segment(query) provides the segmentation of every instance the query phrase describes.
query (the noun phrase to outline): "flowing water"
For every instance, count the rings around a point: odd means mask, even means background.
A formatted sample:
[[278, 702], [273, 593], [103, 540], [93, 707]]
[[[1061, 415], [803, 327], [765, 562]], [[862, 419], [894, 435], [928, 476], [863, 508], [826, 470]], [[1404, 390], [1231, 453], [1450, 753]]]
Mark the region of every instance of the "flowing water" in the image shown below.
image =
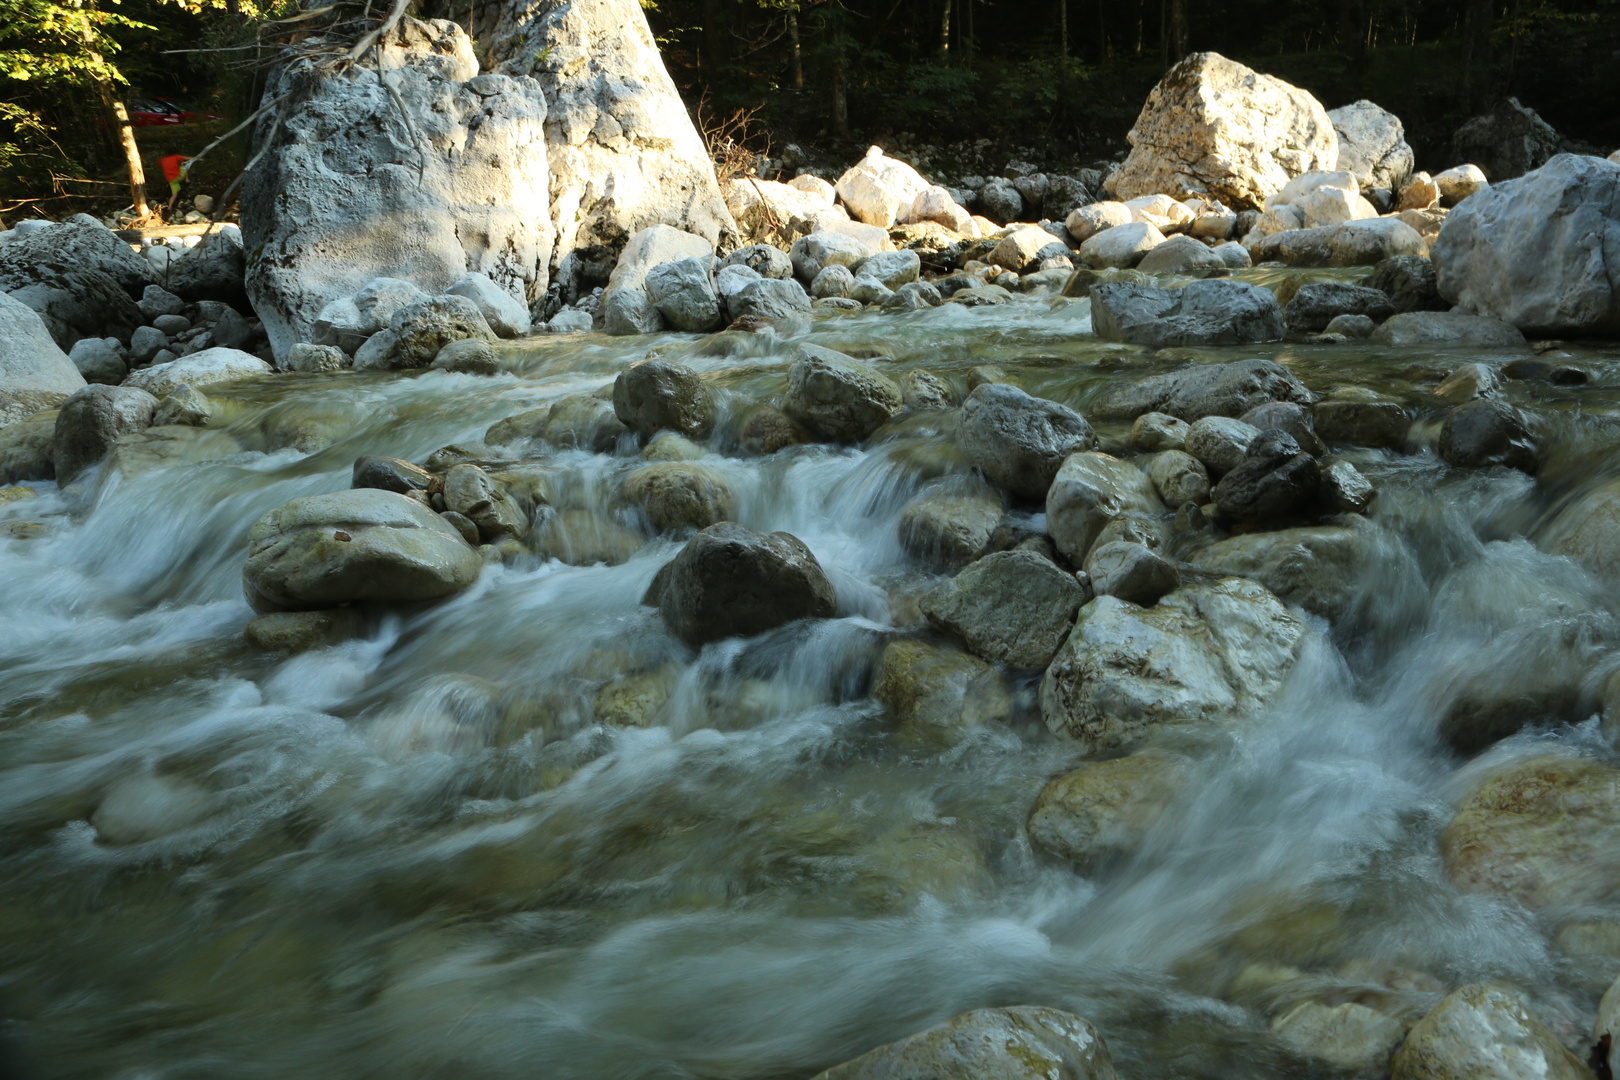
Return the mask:
[[[291, 375], [215, 390], [212, 428], [74, 490], [0, 507], [0, 1004], [5, 1072], [29, 1078], [799, 1078], [976, 1006], [1034, 1003], [1074, 1011], [1101, 1027], [1123, 1078], [1333, 1075], [1278, 1044], [1245, 980], [1285, 967], [1335, 1001], [1371, 994], [1414, 1017], [1458, 983], [1500, 977], [1527, 989], [1544, 1019], [1574, 1045], [1606, 979], [1553, 948], [1550, 922], [1447, 883], [1435, 839], [1471, 769], [1436, 733], [1441, 715], [1479, 672], [1533, 669], [1573, 634], [1595, 655], [1620, 646], [1620, 598], [1532, 540], [1559, 503], [1620, 474], [1612, 449], [1620, 408], [1620, 350], [1570, 348], [1592, 385], [1507, 384], [1508, 397], [1543, 417], [1553, 449], [1543, 476], [1448, 470], [1430, 450], [1441, 410], [1427, 391], [1472, 353], [1313, 345], [1150, 352], [1095, 339], [1084, 302], [1021, 299], [1010, 307], [821, 319], [780, 335], [534, 338], [509, 347], [510, 374]], [[978, 484], [951, 445], [948, 413], [901, 418], [864, 448], [798, 447], [764, 458], [737, 455], [724, 417], [705, 458], [736, 489], [741, 523], [801, 536], [838, 586], [839, 618], [688, 651], [639, 600], [676, 543], [654, 538], [619, 565], [572, 566], [530, 554], [488, 566], [475, 587], [440, 605], [373, 620], [364, 638], [284, 659], [248, 649], [240, 576], [248, 527], [291, 497], [345, 489], [357, 455], [426, 456], [560, 395], [594, 392], [653, 344], [710, 375], [726, 404], [780, 393], [796, 342], [806, 339], [872, 358], [894, 374], [921, 366], [963, 389], [972, 366], [993, 363], [1026, 389], [1078, 408], [1121, 381], [1203, 360], [1266, 356], [1289, 366], [1314, 390], [1367, 385], [1420, 408], [1413, 455], [1360, 451], [1354, 458], [1381, 490], [1371, 515], [1379, 553], [1336, 626], [1313, 619], [1303, 658], [1262, 718], [1201, 749], [1191, 781], [1135, 854], [1083, 874], [1032, 851], [1022, 825], [1042, 784], [1080, 759], [1040, 723], [1033, 678], [1016, 684], [1017, 716], [936, 752], [903, 747], [866, 691], [876, 654], [891, 635], [918, 629], [914, 597], [937, 578], [902, 553], [895, 532], [900, 509], [921, 490]], [[637, 522], [611, 495], [637, 449], [609, 455], [539, 450], [533, 463], [555, 503]], [[669, 698], [645, 727], [598, 725], [593, 702], [610, 679], [656, 671]], [[1497, 759], [1561, 743], [1602, 758], [1611, 754], [1593, 722], [1531, 728], [1489, 752]], [[1101, 426], [1105, 446], [1123, 446], [1124, 427]]]

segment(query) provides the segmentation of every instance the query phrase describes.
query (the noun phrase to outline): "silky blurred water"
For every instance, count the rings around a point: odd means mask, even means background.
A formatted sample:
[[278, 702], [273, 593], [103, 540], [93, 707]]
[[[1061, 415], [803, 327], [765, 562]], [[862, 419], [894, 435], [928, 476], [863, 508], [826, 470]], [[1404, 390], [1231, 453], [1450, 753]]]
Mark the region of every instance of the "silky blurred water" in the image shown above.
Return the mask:
[[[1123, 1078], [1329, 1076], [1278, 1044], [1233, 981], [1254, 964], [1294, 966], [1327, 986], [1355, 989], [1380, 965], [1430, 976], [1402, 1004], [1416, 1015], [1459, 981], [1503, 977], [1527, 989], [1552, 1027], [1574, 1042], [1593, 1006], [1536, 916], [1447, 884], [1435, 845], [1464, 763], [1437, 732], [1454, 701], [1493, 672], [1530, 673], [1574, 635], [1595, 658], [1617, 651], [1620, 605], [1612, 592], [1533, 541], [1558, 506], [1614, 476], [1620, 352], [1574, 350], [1592, 386], [1508, 383], [1508, 397], [1546, 417], [1553, 449], [1539, 485], [1516, 473], [1447, 471], [1430, 450], [1440, 409], [1426, 391], [1470, 354], [1343, 345], [1148, 351], [1096, 340], [1083, 302], [1021, 299], [1009, 307], [816, 320], [774, 335], [537, 338], [507, 348], [507, 375], [287, 376], [217, 390], [211, 439], [154, 468], [103, 469], [81, 488], [0, 506], [0, 523], [39, 522], [43, 535], [0, 542], [0, 1033], [11, 1074], [33, 1078], [799, 1078], [973, 1007], [1029, 1003], [1072, 1010], [1096, 1022]], [[726, 409], [780, 393], [795, 344], [805, 339], [868, 358], [895, 374], [920, 366], [963, 389], [972, 366], [994, 364], [1026, 389], [1080, 408], [1120, 382], [1203, 359], [1276, 358], [1315, 390], [1368, 385], [1420, 409], [1412, 455], [1365, 451], [1356, 460], [1381, 489], [1371, 517], [1378, 552], [1338, 625], [1313, 619], [1301, 662], [1261, 719], [1200, 748], [1189, 782], [1134, 855], [1084, 875], [1032, 852], [1022, 826], [1040, 786], [1080, 757], [1041, 725], [1031, 680], [1018, 684], [1018, 716], [938, 753], [903, 748], [866, 692], [877, 652], [917, 619], [905, 601], [935, 579], [901, 552], [895, 526], [904, 504], [926, 488], [976, 489], [941, 419], [902, 418], [862, 449], [799, 446], [764, 459], [726, 455], [725, 423], [705, 459], [735, 489], [741, 523], [802, 537], [838, 587], [838, 618], [690, 651], [640, 598], [676, 542], [656, 538], [621, 565], [577, 567], [532, 556], [488, 567], [475, 587], [443, 604], [372, 620], [366, 638], [284, 659], [244, 645], [243, 539], [256, 517], [293, 497], [344, 489], [361, 453], [422, 459], [445, 444], [477, 442], [490, 423], [568, 394], [596, 392], [652, 345], [711, 375]], [[638, 458], [536, 450], [549, 489], [634, 527], [608, 493]], [[596, 724], [595, 695], [614, 677], [651, 671], [667, 678], [669, 699], [646, 728]], [[1609, 755], [1591, 723], [1531, 728], [1491, 751], [1500, 759], [1560, 744]], [[1124, 427], [1099, 425], [1105, 444], [1122, 444]]]

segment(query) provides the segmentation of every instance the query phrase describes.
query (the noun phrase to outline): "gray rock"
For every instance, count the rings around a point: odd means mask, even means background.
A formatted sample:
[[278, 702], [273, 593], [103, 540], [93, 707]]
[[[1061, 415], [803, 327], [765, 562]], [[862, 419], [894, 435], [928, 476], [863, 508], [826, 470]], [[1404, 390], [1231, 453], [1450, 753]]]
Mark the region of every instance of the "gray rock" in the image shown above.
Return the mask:
[[[368, 355], [365, 365], [404, 369], [429, 367], [443, 347], [451, 342], [469, 339], [492, 342], [497, 339], [473, 302], [461, 296], [442, 295], [429, 298], [396, 310], [391, 317], [387, 333], [393, 336], [393, 343], [381, 360]], [[355, 367], [362, 367], [362, 353], [356, 353]]]
[[793, 276], [794, 270], [793, 261], [787, 254], [776, 248], [766, 244], [757, 244], [738, 249], [725, 258], [723, 266], [744, 266], [765, 278], [784, 279]]
[[1072, 455], [1064, 462], [1047, 493], [1046, 510], [1048, 531], [1057, 549], [1074, 564], [1083, 564], [1087, 554], [1106, 526], [1117, 519], [1136, 516], [1156, 520], [1165, 510], [1147, 475], [1133, 464], [1099, 452], [1080, 452]]
[[1254, 716], [1271, 700], [1294, 664], [1306, 626], [1273, 595], [1257, 583], [1227, 577], [1211, 584], [1189, 585], [1166, 596], [1150, 609], [1104, 595], [1082, 608], [1071, 635], [1047, 671], [1040, 692], [1042, 714], [1050, 730], [1073, 739], [1088, 754], [1131, 749], [1160, 728], [1235, 723]]
[[412, 603], [440, 599], [472, 585], [483, 562], [452, 525], [423, 505], [401, 494], [369, 488], [296, 499], [262, 516], [248, 534], [248, 555], [243, 574], [244, 592], [257, 612], [328, 608], [350, 603], [381, 604]]
[[704, 333], [718, 329], [723, 322], [718, 298], [710, 278], [713, 256], [705, 255], [700, 257], [690, 257], [660, 264], [647, 271], [645, 282], [647, 296], [663, 318], [668, 328], [679, 331]]
[[1557, 1035], [1531, 1013], [1521, 995], [1501, 984], [1471, 984], [1452, 992], [1414, 1025], [1390, 1061], [1391, 1080], [1588, 1080], [1593, 1074], [1582, 1061], [1564, 1046]]
[[135, 329], [130, 339], [129, 355], [132, 362], [137, 365], [147, 364], [162, 350], [170, 344], [169, 337], [155, 327], [143, 326]]
[[482, 542], [491, 543], [507, 537], [521, 538], [527, 530], [527, 517], [514, 501], [482, 468], [470, 463], [453, 466], [444, 476], [443, 495], [446, 510], [461, 515], [473, 523]]
[[182, 385], [160, 401], [152, 422], [153, 426], [206, 426], [212, 415], [212, 409], [205, 395], [191, 385]]
[[238, 226], [229, 223], [216, 226], [197, 246], [189, 249], [179, 258], [171, 259], [162, 275], [162, 284], [172, 292], [190, 302], [209, 301], [223, 302], [238, 310], [248, 310], [251, 306], [245, 288], [246, 260], [242, 234]]
[[245, 318], [233, 309], [227, 309], [220, 313], [210, 330], [209, 335], [212, 346], [235, 350], [243, 350], [253, 335]]
[[1493, 396], [1500, 388], [1501, 380], [1495, 368], [1476, 362], [1462, 365], [1450, 372], [1435, 389], [1434, 395], [1452, 404], [1461, 404], [1479, 397]]
[[1376, 329], [1369, 339], [1375, 344], [1391, 346], [1455, 346], [1481, 348], [1505, 348], [1525, 345], [1525, 337], [1513, 325], [1496, 318], [1456, 312], [1413, 311], [1392, 316]]
[[175, 314], [159, 315], [152, 320], [153, 327], [172, 339], [177, 335], [191, 329], [191, 324], [190, 320], [181, 315]]
[[903, 408], [903, 398], [898, 386], [871, 366], [832, 350], [809, 344], [802, 344], [788, 373], [788, 387], [782, 411], [821, 437], [833, 441], [856, 442], [863, 440]]
[[1213, 475], [1222, 475], [1236, 467], [1260, 433], [1259, 429], [1243, 421], [1221, 416], [1210, 416], [1197, 420], [1190, 426], [1185, 444], [1187, 452], [1205, 466]]
[[732, 296], [728, 305], [729, 314], [733, 320], [749, 316], [773, 320], [789, 318], [806, 313], [810, 310], [810, 297], [795, 280], [763, 278], [750, 284]]
[[1519, 410], [1499, 400], [1479, 398], [1452, 409], [1444, 419], [1438, 445], [1439, 456], [1448, 464], [1465, 468], [1503, 466], [1534, 474], [1539, 462], [1538, 443], [1527, 417]]
[[1449, 215], [1434, 246], [1438, 294], [1464, 312], [1490, 316], [1512, 324], [1524, 333], [1541, 336], [1614, 336], [1620, 333], [1620, 164], [1594, 157], [1560, 154], [1542, 167], [1513, 181], [1496, 184], [1468, 198]]
[[842, 233], [819, 231], [799, 238], [793, 244], [789, 252], [795, 275], [801, 282], [812, 282], [826, 266], [836, 265], [851, 268], [872, 253], [872, 249], [860, 240]]
[[818, 299], [833, 297], [840, 298], [850, 297], [854, 287], [855, 278], [846, 266], [834, 264], [825, 267], [817, 274], [810, 287], [811, 295]]
[[1148, 475], [1160, 497], [1169, 507], [1179, 507], [1190, 502], [1200, 506], [1208, 502], [1211, 484], [1206, 467], [1193, 456], [1180, 450], [1164, 450], [1153, 455], [1148, 464]]
[[1562, 141], [1555, 129], [1531, 109], [1521, 104], [1517, 98], [1507, 97], [1498, 100], [1491, 113], [1471, 118], [1452, 135], [1451, 160], [1471, 163], [1480, 167], [1493, 185], [1519, 177], [1548, 163], [1562, 148]]
[[45, 408], [37, 411], [0, 429], [0, 484], [10, 484], [30, 480], [48, 480], [54, 478], [53, 450], [55, 427], [60, 412], [55, 408]]
[[1315, 398], [1286, 368], [1267, 360], [1253, 359], [1227, 363], [1200, 364], [1181, 371], [1146, 378], [1099, 398], [1088, 409], [1096, 419], [1133, 419], [1147, 412], [1161, 412], [1189, 422], [1208, 416], [1236, 417], [1265, 402], [1276, 400], [1311, 404]]
[[614, 406], [609, 402], [593, 396], [573, 395], [559, 399], [552, 404], [544, 428], [544, 439], [555, 446], [566, 449], [575, 448], [597, 453], [612, 452], [619, 438], [629, 429], [617, 418]]
[[881, 305], [895, 294], [876, 277], [858, 276], [854, 281], [849, 298], [864, 305]]
[[937, 307], [943, 304], [943, 298], [935, 286], [928, 282], [914, 281], [903, 285], [884, 301], [883, 306], [886, 310], [897, 310], [914, 311]]
[[1336, 168], [1352, 173], [1361, 189], [1383, 188], [1394, 191], [1400, 189], [1411, 175], [1414, 163], [1414, 152], [1404, 139], [1404, 126], [1398, 118], [1370, 101], [1362, 100], [1327, 112], [1338, 137], [1339, 153]]
[[881, 281], [887, 288], [894, 290], [907, 283], [917, 281], [920, 273], [920, 257], [915, 251], [902, 250], [890, 252], [878, 252], [863, 259], [851, 269], [856, 277], [869, 276]]
[[988, 182], [979, 190], [977, 199], [978, 207], [983, 216], [1000, 225], [1005, 225], [1020, 219], [1024, 211], [1024, 200], [1011, 182], [998, 178]]
[[783, 532], [763, 534], [729, 521], [705, 528], [689, 541], [671, 564], [658, 606], [666, 623], [675, 635], [693, 647], [730, 637], [750, 637], [801, 618], [829, 618], [836, 612], [836, 594], [813, 554], [799, 539]]
[[46, 223], [26, 231], [14, 230], [13, 238], [0, 249], [0, 268], [16, 265], [23, 266], [51, 259], [109, 278], [127, 298], [140, 295], [145, 287], [155, 282], [151, 265], [131, 249], [129, 245], [96, 219], [81, 212], [59, 223]]
[[[67, 355], [87, 383], [114, 385], [121, 384], [128, 372], [127, 354], [116, 338], [86, 338], [77, 341]], [[44, 340], [49, 343], [50, 338], [42, 333]]]
[[252, 355], [233, 349], [219, 347], [202, 350], [173, 361], [132, 372], [123, 384], [145, 390], [157, 397], [166, 397], [185, 383], [201, 389], [211, 385], [267, 375], [273, 371], [270, 365]]
[[752, 282], [760, 280], [762, 276], [746, 265], [724, 265], [716, 272], [714, 280], [714, 289], [723, 308], [729, 310], [731, 298]]
[[481, 535], [477, 525], [464, 515], [450, 510], [441, 511], [441, 516], [447, 522], [453, 526], [467, 543], [475, 546], [481, 544]]
[[1103, 1037], [1083, 1017], [1043, 1007], [1018, 1006], [971, 1011], [923, 1032], [880, 1047], [817, 1075], [813, 1080], [1058, 1080], [1117, 1080]]
[[1283, 430], [1266, 430], [1252, 442], [1244, 458], [1214, 486], [1211, 495], [1222, 516], [1237, 522], [1270, 522], [1300, 513], [1316, 499], [1321, 481], [1320, 465], [1315, 458], [1301, 450], [1297, 441]]
[[1327, 335], [1334, 335], [1355, 340], [1368, 339], [1377, 325], [1371, 317], [1359, 314], [1340, 314], [1331, 318], [1322, 332]]
[[1102, 338], [1152, 346], [1240, 344], [1279, 340], [1283, 335], [1283, 315], [1272, 291], [1236, 281], [1217, 279], [1194, 282], [1177, 291], [1121, 282], [1095, 286], [1090, 293], [1093, 329]]
[[274, 612], [258, 616], [250, 621], [244, 629], [244, 638], [250, 646], [261, 651], [284, 654], [295, 654], [319, 647], [337, 644], [363, 635], [364, 623], [362, 614], [351, 608], [295, 612]]
[[[544, 292], [553, 252], [552, 198], [560, 192], [562, 157], [546, 162], [547, 99], [527, 68], [517, 77], [490, 72], [480, 76], [467, 33], [451, 21], [404, 19], [378, 44], [376, 65], [329, 70], [310, 59], [278, 66], [267, 79], [264, 101], [279, 100], [282, 117], [243, 183], [241, 203], [247, 292], [280, 361], [294, 343], [312, 340], [313, 324], [324, 307], [378, 277], [406, 278], [431, 295], [441, 294], [470, 271], [484, 274], [515, 297]], [[573, 219], [577, 204], [558, 199], [559, 213]]]
[[1322, 470], [1321, 493], [1324, 502], [1341, 513], [1361, 513], [1367, 509], [1376, 493], [1370, 481], [1350, 462], [1339, 461]]
[[368, 455], [358, 458], [353, 466], [351, 488], [372, 488], [404, 494], [414, 491], [426, 491], [434, 478], [432, 474], [403, 459]]
[[1431, 259], [1416, 255], [1403, 255], [1384, 260], [1375, 267], [1372, 274], [1363, 282], [1364, 286], [1382, 291], [1389, 297], [1395, 313], [1414, 311], [1446, 311], [1450, 306], [1438, 293], [1435, 264]]
[[361, 333], [372, 334], [389, 327], [395, 314], [401, 310], [430, 299], [430, 294], [409, 281], [391, 277], [379, 277], [369, 281], [354, 294], [353, 302], [359, 315]]
[[306, 373], [331, 372], [341, 370], [349, 364], [350, 360], [341, 348], [334, 345], [320, 345], [305, 343], [297, 343], [289, 350], [287, 360], [289, 369], [295, 372]]
[[1291, 230], [1273, 234], [1250, 246], [1250, 256], [1255, 263], [1278, 262], [1297, 267], [1320, 267], [1374, 265], [1391, 257], [1428, 254], [1428, 246], [1421, 233], [1396, 218], [1378, 217], [1348, 221], [1337, 225]]
[[1370, 396], [1364, 397], [1331, 398], [1317, 403], [1313, 409], [1313, 426], [1324, 441], [1333, 444], [1399, 449], [1403, 446], [1411, 420], [1404, 407], [1398, 403]]
[[613, 409], [620, 422], [646, 439], [661, 430], [668, 430], [690, 436], [701, 435], [710, 429], [714, 419], [714, 401], [709, 389], [697, 373], [682, 364], [653, 354], [621, 371], [613, 384]]
[[1098, 596], [1110, 596], [1143, 606], [1151, 606], [1164, 596], [1179, 588], [1181, 584], [1180, 574], [1174, 565], [1143, 544], [1129, 541], [1112, 541], [1095, 545], [1086, 557], [1085, 569], [1093, 591]]
[[1130, 853], [1182, 790], [1188, 774], [1184, 761], [1167, 755], [1147, 752], [1086, 763], [1048, 782], [1037, 797], [1026, 827], [1032, 844], [1044, 852], [1088, 870], [1109, 858]]
[[1097, 439], [1085, 419], [1064, 405], [1041, 398], [1036, 398], [1009, 384], [984, 384], [974, 389], [963, 405], [956, 438], [966, 457], [986, 478], [1027, 500], [1043, 500], [1065, 458], [1076, 451], [1096, 449]]
[[1259, 431], [1280, 430], [1292, 436], [1304, 451], [1315, 456], [1320, 456], [1326, 452], [1326, 448], [1314, 429], [1311, 411], [1304, 406], [1291, 402], [1271, 402], [1259, 406], [1244, 414], [1241, 420]]
[[1333, 621], [1347, 613], [1358, 590], [1365, 586], [1368, 570], [1376, 553], [1370, 526], [1321, 525], [1245, 533], [1222, 540], [1191, 555], [1188, 563], [1202, 570], [1252, 579], [1288, 603]]
[[36, 312], [60, 351], [71, 348], [81, 337], [114, 337], [124, 342], [145, 319], [136, 304], [114, 279], [90, 266], [77, 264], [56, 253], [46, 251], [26, 260], [17, 255], [22, 242], [13, 242], [0, 249], [0, 292]]
[[1244, 269], [1252, 266], [1253, 262], [1246, 248], [1236, 241], [1228, 241], [1217, 245], [1212, 251], [1221, 259], [1223, 265], [1230, 269]]
[[155, 284], [146, 286], [137, 307], [148, 321], [164, 315], [178, 315], [185, 309], [185, 301], [180, 297]]
[[1180, 274], [1226, 267], [1226, 261], [1210, 247], [1193, 237], [1179, 234], [1169, 238], [1149, 251], [1136, 266], [1143, 273]]
[[1041, 207], [1041, 216], [1053, 222], [1064, 222], [1070, 213], [1079, 208], [1097, 201], [1095, 193], [1084, 181], [1076, 177], [1052, 173], [1048, 178], [1049, 183]]
[[988, 660], [1030, 670], [1045, 669], [1073, 625], [1075, 616], [1087, 596], [1078, 582], [1048, 559], [1030, 551], [1016, 550], [989, 554], [924, 596], [919, 605], [931, 624], [962, 638], [971, 652]]
[[546, 331], [550, 333], [589, 333], [595, 328], [594, 319], [589, 312], [574, 307], [561, 311], [545, 324]]
[[906, 506], [898, 520], [898, 536], [902, 549], [913, 557], [941, 570], [954, 570], [975, 560], [984, 552], [1006, 512], [999, 501], [987, 497], [940, 494], [924, 494]]
[[429, 367], [433, 369], [473, 375], [494, 375], [500, 372], [501, 366], [496, 353], [487, 342], [476, 338], [467, 338], [450, 342], [441, 347]]
[[94, 385], [78, 390], [67, 399], [57, 415], [52, 446], [52, 456], [57, 482], [65, 485], [102, 460], [121, 436], [144, 430], [152, 424], [159, 401], [151, 394], [133, 387]]
[[1165, 241], [1163, 234], [1150, 223], [1134, 222], [1111, 226], [1093, 234], [1083, 242], [1079, 250], [1080, 261], [1086, 267], [1095, 269], [1112, 268], [1134, 268], [1153, 250]]
[[1184, 449], [1189, 426], [1186, 422], [1164, 413], [1150, 412], [1137, 417], [1132, 426], [1128, 440], [1134, 448], [1148, 452]]
[[955, 407], [954, 394], [950, 387], [937, 377], [926, 371], [914, 369], [903, 376], [900, 382], [904, 404], [907, 409], [915, 411], [947, 409]]
[[[321, 309], [314, 322], [311, 334], [314, 345], [335, 347], [350, 355], [356, 352], [372, 333], [353, 298], [345, 297], [330, 302]], [[288, 350], [287, 363], [291, 364], [291, 348], [298, 348], [296, 343]]]
[[527, 335], [532, 327], [528, 306], [482, 273], [471, 273], [464, 276], [446, 289], [446, 294], [460, 296], [473, 302], [489, 327], [500, 338], [514, 338]]
[[1341, 282], [1312, 282], [1301, 286], [1290, 300], [1285, 310], [1288, 329], [1297, 332], [1318, 332], [1324, 330], [1337, 315], [1364, 315], [1376, 322], [1385, 320], [1396, 312], [1388, 295], [1379, 289], [1362, 287]]
[[736, 514], [736, 497], [729, 485], [710, 469], [685, 461], [668, 461], [642, 467], [629, 474], [624, 480], [624, 493], [627, 501], [641, 509], [654, 529], [659, 532], [706, 528], [716, 523], [734, 518]]

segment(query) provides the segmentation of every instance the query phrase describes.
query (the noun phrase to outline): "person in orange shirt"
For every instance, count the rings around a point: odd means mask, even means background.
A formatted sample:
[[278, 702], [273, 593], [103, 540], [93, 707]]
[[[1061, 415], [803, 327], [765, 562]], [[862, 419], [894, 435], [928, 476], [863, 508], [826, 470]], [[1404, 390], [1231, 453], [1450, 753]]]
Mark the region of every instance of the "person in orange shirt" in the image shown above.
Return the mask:
[[158, 163], [171, 189], [171, 200], [178, 195], [182, 181], [185, 177], [186, 167], [191, 159], [186, 156], [176, 153], [161, 158]]

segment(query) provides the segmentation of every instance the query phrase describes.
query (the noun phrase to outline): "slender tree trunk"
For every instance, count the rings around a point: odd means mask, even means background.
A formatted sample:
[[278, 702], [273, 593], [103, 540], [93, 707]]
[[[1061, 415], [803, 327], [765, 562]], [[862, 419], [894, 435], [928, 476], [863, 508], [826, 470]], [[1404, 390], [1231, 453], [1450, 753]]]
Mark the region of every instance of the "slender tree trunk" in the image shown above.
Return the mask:
[[1105, 6], [1108, 0], [1098, 0], [1097, 7], [1097, 30], [1098, 34], [1097, 51], [1097, 63], [1102, 63], [1111, 57], [1112, 49], [1107, 32], [1106, 13]]
[[[105, 70], [104, 59], [96, 48], [92, 30], [87, 25], [82, 33], [88, 56], [98, 73], [95, 79], [97, 91], [112, 127], [116, 131], [128, 173], [134, 212], [137, 217], [144, 218], [151, 213], [147, 198], [144, 168], [125, 104], [112, 81], [99, 73]], [[94, 11], [94, 4], [86, 2], [82, 10]]]
[[1465, 12], [1463, 29], [1464, 39], [1464, 96], [1469, 112], [1481, 112], [1489, 98], [1490, 39], [1494, 14], [1492, 0], [1468, 0]]
[[703, 16], [703, 36], [704, 62], [708, 69], [707, 75], [710, 82], [716, 78], [725, 60], [724, 32], [720, 0], [703, 0], [702, 8]]
[[1178, 62], [1186, 56], [1188, 49], [1189, 31], [1186, 7], [1186, 0], [1170, 0], [1171, 10], [1171, 50], [1174, 63]]
[[[1135, 12], [1134, 34], [1132, 50], [1133, 55], [1140, 56], [1142, 52], [1144, 43], [1144, 29], [1146, 0], [1137, 0]], [[1104, 0], [1099, 0], [1100, 4]]]
[[950, 26], [951, 22], [952, 0], [943, 0], [941, 11], [939, 48], [938, 53], [941, 63], [946, 62], [949, 58]]
[[790, 10], [787, 15], [791, 50], [791, 78], [794, 89], [802, 90], [804, 86], [804, 77], [799, 27], [796, 11]]
[[1170, 62], [1169, 0], [1160, 0], [1159, 24], [1160, 54], [1161, 69], [1168, 69]]
[[832, 72], [832, 108], [834, 133], [837, 138], [848, 141], [853, 138], [849, 128], [847, 94], [845, 82], [845, 64], [841, 46], [834, 60]]
[[1068, 35], [1068, 0], [1058, 0], [1059, 14], [1060, 55], [1067, 59], [1069, 54]]

